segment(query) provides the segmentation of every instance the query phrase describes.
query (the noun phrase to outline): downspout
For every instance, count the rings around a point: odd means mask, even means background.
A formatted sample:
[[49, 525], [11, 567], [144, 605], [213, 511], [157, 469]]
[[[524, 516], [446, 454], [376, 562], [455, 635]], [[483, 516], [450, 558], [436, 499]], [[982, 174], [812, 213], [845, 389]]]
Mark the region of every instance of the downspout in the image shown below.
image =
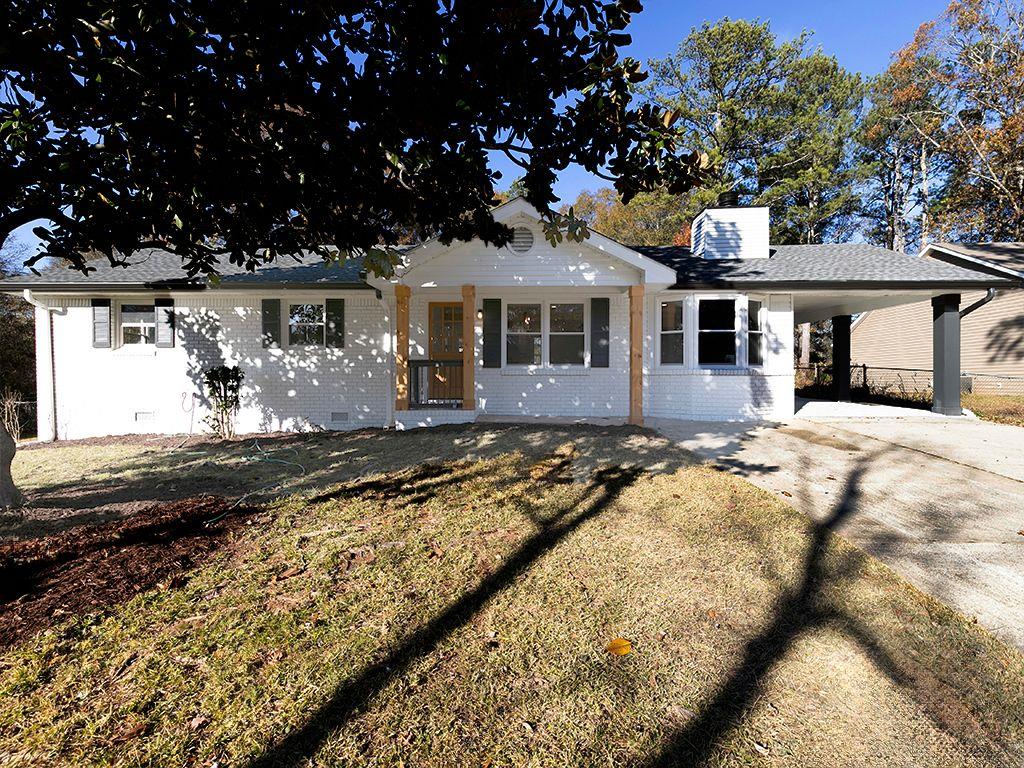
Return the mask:
[[990, 302], [997, 296], [998, 291], [994, 288], [989, 288], [985, 296], [962, 310], [960, 310], [959, 315], [961, 319]]
[[47, 329], [49, 340], [49, 347], [50, 357], [49, 364], [51, 424], [51, 441], [56, 442], [58, 438], [57, 415], [57, 391], [56, 384], [55, 339], [53, 313], [63, 311], [63, 307], [53, 307], [35, 298], [30, 289], [23, 289], [23, 297], [28, 303], [37, 308], [47, 312]]

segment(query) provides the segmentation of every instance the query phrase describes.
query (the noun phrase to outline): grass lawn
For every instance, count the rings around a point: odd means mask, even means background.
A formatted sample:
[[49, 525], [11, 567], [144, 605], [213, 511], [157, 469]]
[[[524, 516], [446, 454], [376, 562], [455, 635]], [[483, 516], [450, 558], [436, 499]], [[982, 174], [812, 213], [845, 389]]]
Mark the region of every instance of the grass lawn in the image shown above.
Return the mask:
[[[829, 524], [819, 526], [743, 480], [700, 464], [647, 431], [631, 429], [474, 426], [400, 434], [313, 435], [221, 444], [141, 441], [45, 448], [18, 453], [14, 474], [42, 511], [33, 520], [9, 526], [8, 535], [23, 536], [93, 522], [96, 507], [121, 516], [137, 505], [215, 489], [232, 498], [259, 488], [266, 508], [250, 516], [181, 578], [92, 613], [68, 617], [0, 654], [0, 765], [442, 765], [446, 766], [891, 765], [900, 766], [1019, 765], [1024, 756], [1024, 658], [952, 610], [921, 593], [829, 530], [846, 512], [839, 498]], [[633, 652], [617, 657], [606, 648], [616, 637], [630, 640]]]
[[979, 418], [990, 421], [1018, 426], [1024, 426], [1024, 396], [1017, 396], [982, 394], [964, 394], [962, 398], [962, 405], [976, 414]]

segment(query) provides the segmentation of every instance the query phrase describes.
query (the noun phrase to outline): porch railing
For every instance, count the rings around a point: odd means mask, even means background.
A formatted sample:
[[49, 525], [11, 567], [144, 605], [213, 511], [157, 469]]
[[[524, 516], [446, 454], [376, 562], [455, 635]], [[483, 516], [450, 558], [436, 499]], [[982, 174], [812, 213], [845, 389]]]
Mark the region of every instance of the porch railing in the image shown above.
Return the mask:
[[463, 404], [463, 360], [435, 360], [409, 359], [410, 390], [409, 407], [413, 409], [442, 408], [461, 408]]

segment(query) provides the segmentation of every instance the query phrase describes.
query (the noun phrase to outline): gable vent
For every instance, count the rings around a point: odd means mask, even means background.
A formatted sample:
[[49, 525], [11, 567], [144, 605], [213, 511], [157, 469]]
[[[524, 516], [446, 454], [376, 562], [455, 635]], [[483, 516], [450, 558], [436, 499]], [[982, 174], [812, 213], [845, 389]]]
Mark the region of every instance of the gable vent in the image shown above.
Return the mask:
[[513, 237], [510, 246], [513, 251], [520, 254], [528, 252], [532, 247], [534, 243], [534, 237], [533, 233], [530, 229], [523, 227], [515, 227], [513, 230]]

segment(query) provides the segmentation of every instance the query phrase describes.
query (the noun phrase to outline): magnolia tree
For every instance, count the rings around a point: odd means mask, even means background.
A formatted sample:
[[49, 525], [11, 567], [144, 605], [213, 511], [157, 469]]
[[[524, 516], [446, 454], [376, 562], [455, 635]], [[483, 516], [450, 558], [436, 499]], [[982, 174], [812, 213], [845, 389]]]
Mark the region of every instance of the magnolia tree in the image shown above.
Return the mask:
[[407, 239], [482, 240], [504, 245], [512, 233], [490, 213], [500, 178], [488, 162], [497, 153], [519, 167], [521, 193], [544, 215], [549, 239], [587, 237], [585, 221], [553, 210], [555, 174], [574, 163], [609, 180], [625, 200], [657, 187], [681, 194], [702, 180], [709, 160], [682, 146], [673, 111], [633, 99], [632, 88], [647, 77], [636, 60], [620, 56], [631, 14], [642, 9], [638, 0], [402, 0], [365, 0], [264, 4], [256, 14], [247, 3], [174, 0], [164, 2], [11, 0], [0, 41], [0, 243], [15, 229], [33, 221], [43, 249], [28, 265], [46, 256], [88, 273], [88, 254], [126, 265], [137, 248], [158, 247], [180, 254], [186, 274], [215, 273], [224, 260], [253, 269], [278, 257], [311, 250], [330, 260], [360, 255], [371, 273], [389, 275], [396, 261], [393, 245]]

